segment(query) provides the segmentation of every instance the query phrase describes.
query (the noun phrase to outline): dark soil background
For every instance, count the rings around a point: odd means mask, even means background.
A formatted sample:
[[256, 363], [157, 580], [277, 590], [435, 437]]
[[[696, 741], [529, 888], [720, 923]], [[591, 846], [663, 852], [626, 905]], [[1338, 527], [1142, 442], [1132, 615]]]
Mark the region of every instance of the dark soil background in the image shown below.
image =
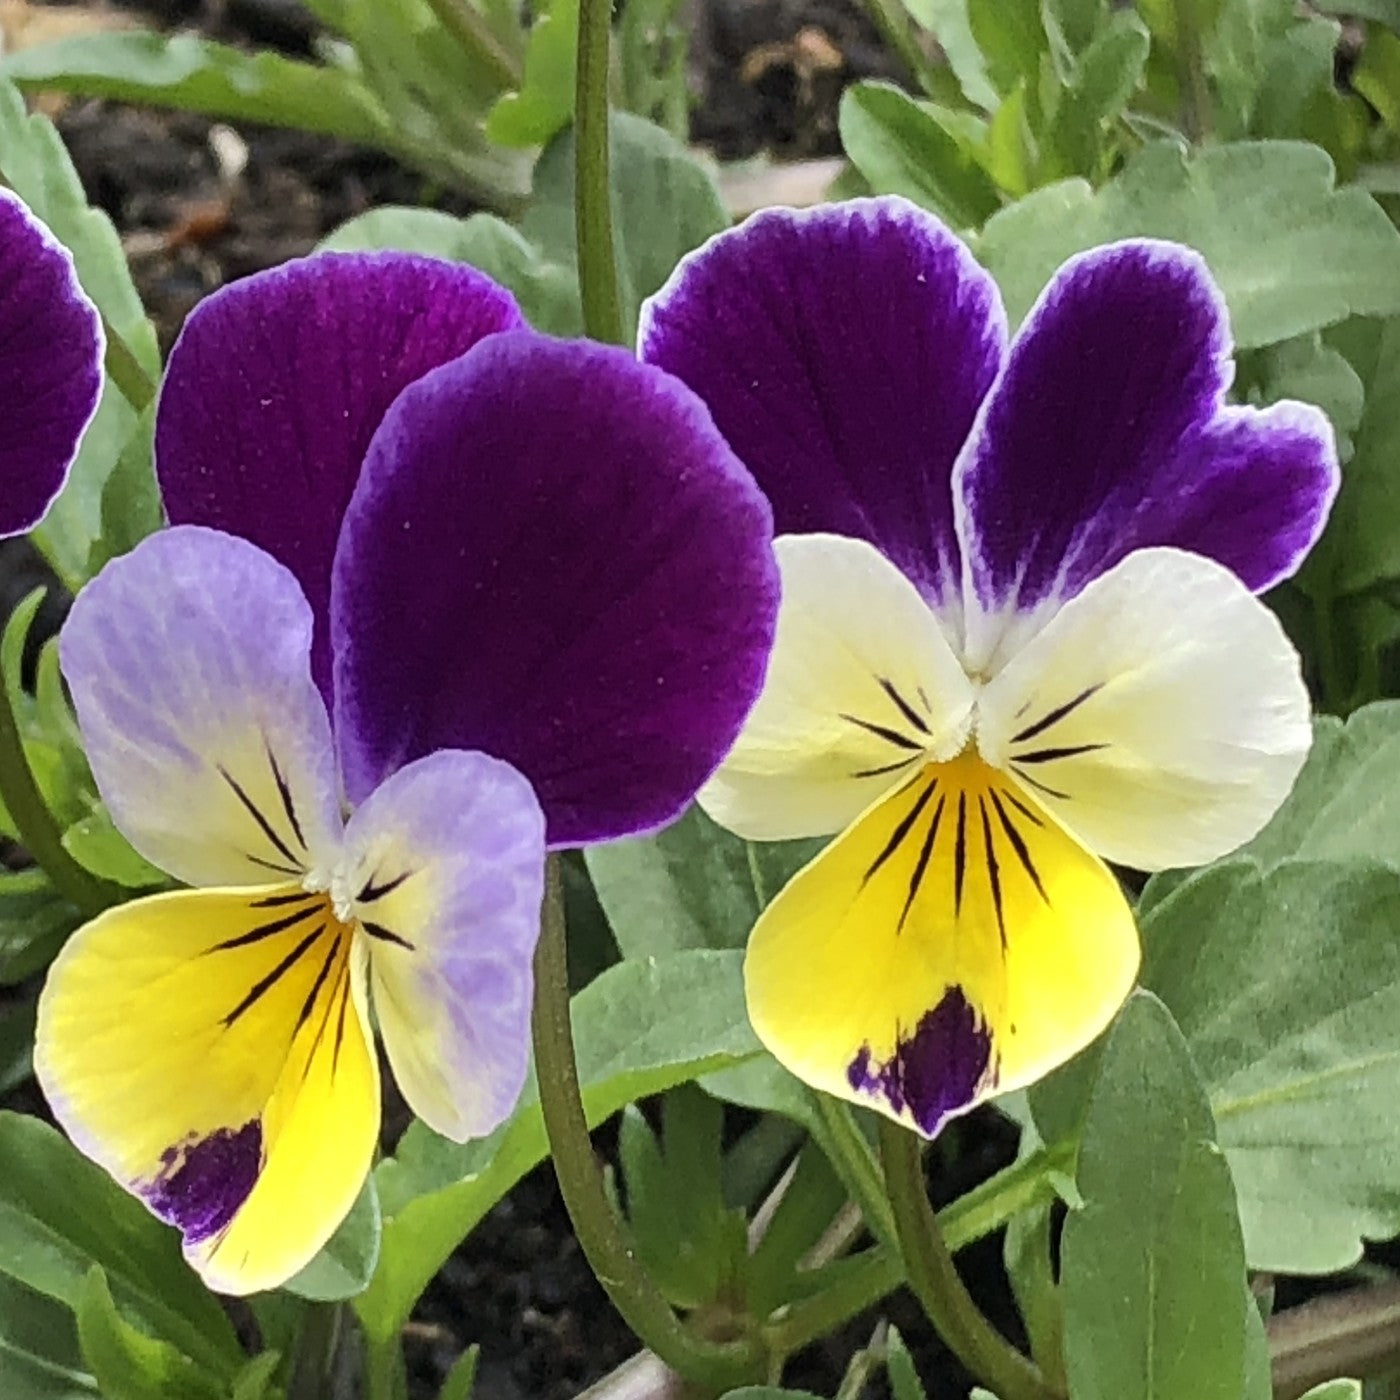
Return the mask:
[[[167, 349], [193, 305], [226, 282], [301, 255], [344, 220], [379, 204], [431, 202], [457, 213], [471, 207], [426, 187], [423, 177], [380, 154], [316, 136], [234, 124], [248, 159], [232, 176], [208, 119], [101, 102], [46, 100], [89, 194], [115, 220], [145, 304]], [[431, 1285], [406, 1336], [413, 1400], [429, 1400], [463, 1348], [482, 1346], [476, 1393], [480, 1400], [568, 1400], [638, 1349], [581, 1258], [548, 1167], [533, 1173], [487, 1218]], [[692, 0], [692, 139], [726, 161], [761, 154], [793, 159], [838, 154], [836, 115], [841, 90], [857, 78], [901, 74], [851, 0]], [[314, 24], [294, 0], [107, 0], [106, 8], [133, 11], [142, 22], [192, 29], [232, 43], [270, 45], [296, 55], [308, 53]], [[1012, 1159], [1015, 1133], [996, 1113], [985, 1110], [961, 1124], [955, 1163], [931, 1185], [938, 1201], [957, 1195]], [[912, 1348], [932, 1400], [967, 1396], [969, 1381], [930, 1333], [912, 1299], [899, 1294], [882, 1313], [896, 1323]], [[881, 1314], [870, 1314], [792, 1363], [785, 1382], [830, 1396], [854, 1352], [868, 1343]], [[1016, 1327], [997, 1241], [988, 1241], [961, 1256], [973, 1291], [1003, 1326]], [[42, 578], [42, 566], [15, 541], [0, 555], [0, 590], [15, 599]], [[32, 1081], [0, 1099], [4, 1106], [31, 1112], [45, 1111]], [[599, 1134], [599, 1150], [610, 1151], [611, 1134]]]

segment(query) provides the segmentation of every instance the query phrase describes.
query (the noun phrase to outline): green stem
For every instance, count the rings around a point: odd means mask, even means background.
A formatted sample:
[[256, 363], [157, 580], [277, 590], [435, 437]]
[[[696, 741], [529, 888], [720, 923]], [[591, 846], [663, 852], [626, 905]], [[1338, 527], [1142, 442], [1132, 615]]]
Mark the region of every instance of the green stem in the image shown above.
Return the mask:
[[766, 1372], [766, 1355], [759, 1337], [720, 1342], [698, 1337], [683, 1324], [640, 1263], [635, 1248], [607, 1196], [603, 1175], [593, 1150], [580, 1091], [570, 1015], [562, 871], [557, 854], [548, 858], [541, 936], [535, 959], [534, 1049], [541, 1108], [560, 1189], [583, 1254], [620, 1315], [645, 1346], [688, 1381], [722, 1391], [759, 1380]]
[[307, 1308], [297, 1337], [295, 1361], [287, 1394], [289, 1400], [323, 1400], [334, 1393], [336, 1365], [341, 1340], [344, 1309], [340, 1303], [310, 1303]]
[[470, 0], [426, 0], [442, 28], [450, 34], [471, 62], [481, 70], [501, 93], [518, 90], [523, 82], [522, 67], [507, 51], [490, 28], [485, 18]]
[[[904, 1281], [904, 1264], [897, 1247], [878, 1245], [842, 1268], [839, 1277], [828, 1287], [782, 1310], [764, 1330], [771, 1350], [782, 1357], [793, 1354], [831, 1332], [874, 1305]], [[939, 1212], [936, 1218], [948, 1251], [955, 1252], [1003, 1227], [1020, 1212], [1055, 1197], [1050, 1174], [1067, 1167], [1073, 1156], [1069, 1149], [1057, 1148], [1035, 1152], [1007, 1167]]]
[[1201, 36], [1195, 18], [1195, 0], [1175, 0], [1177, 51], [1177, 72], [1180, 94], [1182, 126], [1184, 133], [1192, 144], [1199, 144], [1208, 133], [1210, 109], [1210, 93], [1207, 80]]
[[61, 832], [41, 794], [26, 755], [9, 686], [0, 679], [0, 798], [14, 825], [21, 844], [45, 872], [58, 892], [87, 917], [96, 914], [127, 897], [121, 888], [93, 875], [70, 854], [62, 842]]
[[878, 1162], [868, 1141], [860, 1130], [848, 1105], [823, 1092], [813, 1092], [812, 1097], [821, 1120], [821, 1131], [818, 1141], [849, 1194], [859, 1207], [871, 1234], [883, 1244], [892, 1245], [896, 1242], [895, 1224]]
[[138, 414], [145, 410], [156, 396], [158, 385], [146, 372], [127, 343], [115, 330], [104, 315], [102, 320], [105, 342], [104, 366], [108, 375], [126, 400]]
[[626, 344], [613, 240], [609, 162], [609, 116], [608, 101], [611, 0], [580, 0], [575, 111], [575, 204], [578, 269], [585, 333], [595, 340], [616, 344]]
[[961, 1281], [930, 1204], [924, 1185], [919, 1138], [890, 1120], [880, 1120], [880, 1143], [887, 1187], [909, 1284], [946, 1344], [973, 1376], [1003, 1400], [1059, 1400], [1037, 1368], [1006, 1342], [981, 1313]]

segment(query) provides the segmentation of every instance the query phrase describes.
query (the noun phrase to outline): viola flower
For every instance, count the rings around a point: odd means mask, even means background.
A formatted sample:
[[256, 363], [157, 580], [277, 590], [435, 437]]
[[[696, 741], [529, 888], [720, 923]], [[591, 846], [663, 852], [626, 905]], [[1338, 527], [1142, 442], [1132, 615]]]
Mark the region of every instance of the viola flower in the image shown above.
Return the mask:
[[0, 538], [24, 533], [39, 523], [64, 485], [81, 440], [96, 411], [101, 393], [104, 338], [99, 314], [80, 287], [71, 256], [13, 193], [0, 187], [0, 379], [5, 393], [5, 429], [0, 445], [0, 473], [5, 485], [0, 497]]
[[380, 1098], [370, 1007], [399, 1088], [427, 1125], [458, 1141], [489, 1132], [511, 1112], [527, 1074], [531, 973], [546, 849], [648, 828], [675, 817], [722, 757], [758, 691], [775, 621], [778, 594], [768, 507], [689, 389], [618, 349], [550, 340], [523, 329], [509, 296], [477, 273], [417, 257], [313, 258], [231, 287], [195, 312], [173, 354], [158, 417], [159, 472], [169, 513], [217, 520], [171, 527], [107, 567], [77, 599], [59, 646], [94, 775], [115, 823], [145, 858], [192, 887], [109, 909], [75, 934], [54, 965], [40, 1003], [35, 1069], [57, 1117], [80, 1148], [184, 1235], [186, 1255], [213, 1289], [241, 1294], [281, 1284], [314, 1256], [355, 1201], [379, 1138]]
[[731, 754], [699, 797], [712, 818], [754, 841], [839, 834], [767, 907], [749, 942], [745, 981], [752, 1023], [775, 1056], [810, 1085], [879, 1110], [927, 1135], [986, 1097], [1032, 1083], [1096, 1037], [1130, 991], [1140, 959], [1132, 912], [1105, 860], [1144, 870], [1208, 862], [1254, 836], [1286, 796], [1310, 745], [1309, 704], [1296, 656], [1277, 621], [1254, 595], [1293, 573], [1320, 531], [1339, 482], [1332, 433], [1320, 411], [1292, 402], [1258, 410], [1224, 404], [1233, 369], [1226, 309], [1202, 259], [1185, 247], [1140, 239], [1090, 251], [1062, 267], [1010, 345], [996, 285], [941, 223], [900, 199], [870, 199], [806, 213], [766, 211], [691, 255], [643, 313], [642, 355], [695, 387], [774, 505], [783, 593], [775, 651], [761, 697]]

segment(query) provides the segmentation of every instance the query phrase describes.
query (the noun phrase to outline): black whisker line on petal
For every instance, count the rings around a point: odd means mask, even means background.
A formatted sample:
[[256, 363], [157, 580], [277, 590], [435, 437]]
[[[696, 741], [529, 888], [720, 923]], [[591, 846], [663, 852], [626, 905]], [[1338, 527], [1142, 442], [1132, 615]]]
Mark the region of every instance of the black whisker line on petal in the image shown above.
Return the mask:
[[1024, 772], [1018, 766], [1014, 759], [1009, 765], [1014, 773], [1024, 782], [1051, 797], [1063, 800], [1071, 800], [1069, 794], [1045, 784], [1032, 775]]
[[323, 895], [302, 889], [291, 892], [273, 895], [251, 901], [250, 907], [255, 909], [274, 908], [304, 902], [320, 902], [324, 899]]
[[922, 752], [924, 745], [888, 727], [841, 712], [840, 718], [897, 747], [913, 752]]
[[1008, 840], [1027, 875], [1031, 880], [1044, 902], [1048, 905], [1050, 901], [1024, 839], [1011, 821], [998, 793], [992, 789], [990, 796]]
[[1010, 791], [1005, 791], [1003, 795], [1017, 810], [1037, 827], [1044, 827], [1044, 822], [1040, 815]]
[[991, 825], [984, 799], [980, 794], [978, 800], [990, 889], [999, 932], [1001, 947], [1005, 952], [1007, 941], [999, 863], [997, 859]]
[[966, 869], [966, 793], [959, 793], [958, 816], [954, 858], [954, 880], [955, 916], [960, 913]]
[[906, 768], [911, 764], [919, 760], [917, 755], [911, 755], [910, 757], [891, 763], [872, 768], [853, 771], [850, 776], [857, 779], [891, 774]]
[[294, 870], [299, 866], [298, 858], [276, 832], [266, 817], [252, 800], [244, 789], [222, 765], [217, 765], [217, 770], [253, 818], [269, 841]]
[[325, 911], [325, 900], [317, 897], [304, 908], [257, 926], [249, 931], [225, 940], [211, 947], [208, 951], [215, 952], [245, 947], [281, 933]]
[[1019, 764], [1037, 764], [1055, 761], [1101, 750], [1110, 747], [1105, 743], [1090, 743], [1077, 745], [1042, 749], [1015, 755], [1015, 762]]
[[912, 874], [906, 900], [897, 927], [897, 933], [901, 933], [911, 911], [913, 903], [920, 888], [931, 858], [946, 802], [946, 793], [940, 799], [934, 810], [931, 821]]
[[[316, 1053], [324, 1037], [342, 989], [349, 991], [350, 957], [348, 952], [341, 958], [334, 982], [327, 997], [325, 1010], [315, 1036], [308, 1051], [306, 1061], [303, 1067], [303, 1083], [308, 1076]], [[339, 953], [342, 945], [342, 936], [337, 933], [332, 951], [332, 958]], [[335, 1051], [338, 1058], [339, 1041]]]
[[358, 903], [371, 903], [389, 895], [403, 885], [414, 872], [409, 869], [394, 878], [384, 883], [376, 883], [377, 877], [373, 876], [365, 883], [356, 898]]
[[310, 1017], [340, 947], [341, 936], [337, 934], [333, 939], [330, 948], [302, 1006], [293, 1035], [294, 1039]]
[[353, 979], [349, 971], [349, 956], [346, 962], [347, 972], [342, 980], [339, 1009], [331, 1072], [333, 1080], [338, 1069], [338, 1062], [343, 1043], [348, 1005], [351, 999]]
[[1070, 700], [1050, 711], [1041, 718], [1012, 736], [1011, 743], [1021, 743], [1037, 736], [1062, 720], [1095, 695], [1102, 687], [1102, 682], [1092, 685]]
[[235, 1008], [223, 1018], [223, 1024], [226, 1028], [231, 1026], [279, 981], [302, 957], [326, 930], [327, 925], [322, 925], [303, 938], [301, 942], [269, 973], [258, 982]]
[[271, 770], [282, 802], [283, 808], [298, 845], [303, 853], [307, 852], [305, 838], [299, 821], [297, 817], [290, 788], [280, 768], [270, 745], [265, 739], [265, 749]]
[[286, 875], [299, 876], [305, 873], [304, 869], [296, 865], [287, 865], [276, 863], [250, 853], [244, 853], [242, 857], [251, 863], [273, 872]]
[[918, 713], [901, 694], [891, 681], [885, 678], [880, 678], [879, 683], [881, 687], [898, 709], [903, 717], [918, 731], [926, 737], [931, 737], [925, 718]]
[[360, 923], [368, 935], [378, 940], [390, 943], [409, 951], [416, 951], [416, 945], [401, 935], [389, 929], [382, 925], [369, 920], [361, 919]]
[[862, 882], [862, 889], [900, 846], [933, 796], [937, 786], [937, 779], [932, 779], [913, 807], [898, 823], [884, 847], [866, 872]]

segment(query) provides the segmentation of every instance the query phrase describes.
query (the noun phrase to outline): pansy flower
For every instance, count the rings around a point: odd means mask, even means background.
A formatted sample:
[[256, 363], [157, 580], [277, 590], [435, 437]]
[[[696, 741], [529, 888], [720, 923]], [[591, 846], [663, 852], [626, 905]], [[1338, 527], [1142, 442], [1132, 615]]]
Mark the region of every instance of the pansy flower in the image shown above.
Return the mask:
[[1225, 307], [1201, 257], [1178, 245], [1137, 239], [1079, 255], [1059, 271], [1011, 343], [995, 284], [936, 219], [897, 199], [871, 199], [805, 213], [765, 211], [691, 255], [644, 312], [641, 354], [695, 387], [774, 505], [783, 592], [774, 656], [759, 703], [700, 802], [720, 824], [755, 841], [839, 834], [770, 904], [753, 932], [745, 964], [749, 1010], [757, 1032], [779, 1060], [811, 1085], [886, 1113], [927, 1135], [987, 1096], [1033, 1082], [1098, 1035], [1130, 990], [1140, 958], [1132, 912], [1105, 860], [1146, 871], [1210, 861], [1252, 837], [1286, 796], [1310, 744], [1309, 705], [1297, 658], [1275, 617], [1253, 596], [1291, 574], [1319, 533], [1338, 484], [1332, 434], [1321, 412], [1289, 402], [1261, 410], [1226, 405], [1232, 351]]
[[83, 435], [97, 408], [101, 393], [104, 340], [99, 314], [79, 285], [71, 255], [12, 192], [0, 187], [0, 393], [3, 397], [5, 421], [0, 446], [0, 538], [23, 533], [39, 524], [64, 484]]
[[527, 1072], [532, 950], [537, 938], [545, 850], [652, 828], [674, 817], [720, 760], [759, 690], [778, 605], [769, 508], [691, 390], [618, 349], [549, 340], [522, 328], [511, 298], [478, 273], [414, 257], [317, 257], [231, 287], [196, 310], [173, 354], [158, 413], [157, 448], [165, 505], [178, 524], [108, 566], [78, 597], [59, 646], [94, 775], [115, 823], [144, 857], [191, 888], [134, 900], [80, 928], [56, 961], [41, 999], [35, 1071], [73, 1141], [184, 1236], [186, 1255], [214, 1289], [242, 1294], [282, 1283], [313, 1257], [352, 1205], [379, 1141], [380, 1094], [370, 1010], [400, 1090], [427, 1125], [458, 1141], [491, 1131], [512, 1110]]

